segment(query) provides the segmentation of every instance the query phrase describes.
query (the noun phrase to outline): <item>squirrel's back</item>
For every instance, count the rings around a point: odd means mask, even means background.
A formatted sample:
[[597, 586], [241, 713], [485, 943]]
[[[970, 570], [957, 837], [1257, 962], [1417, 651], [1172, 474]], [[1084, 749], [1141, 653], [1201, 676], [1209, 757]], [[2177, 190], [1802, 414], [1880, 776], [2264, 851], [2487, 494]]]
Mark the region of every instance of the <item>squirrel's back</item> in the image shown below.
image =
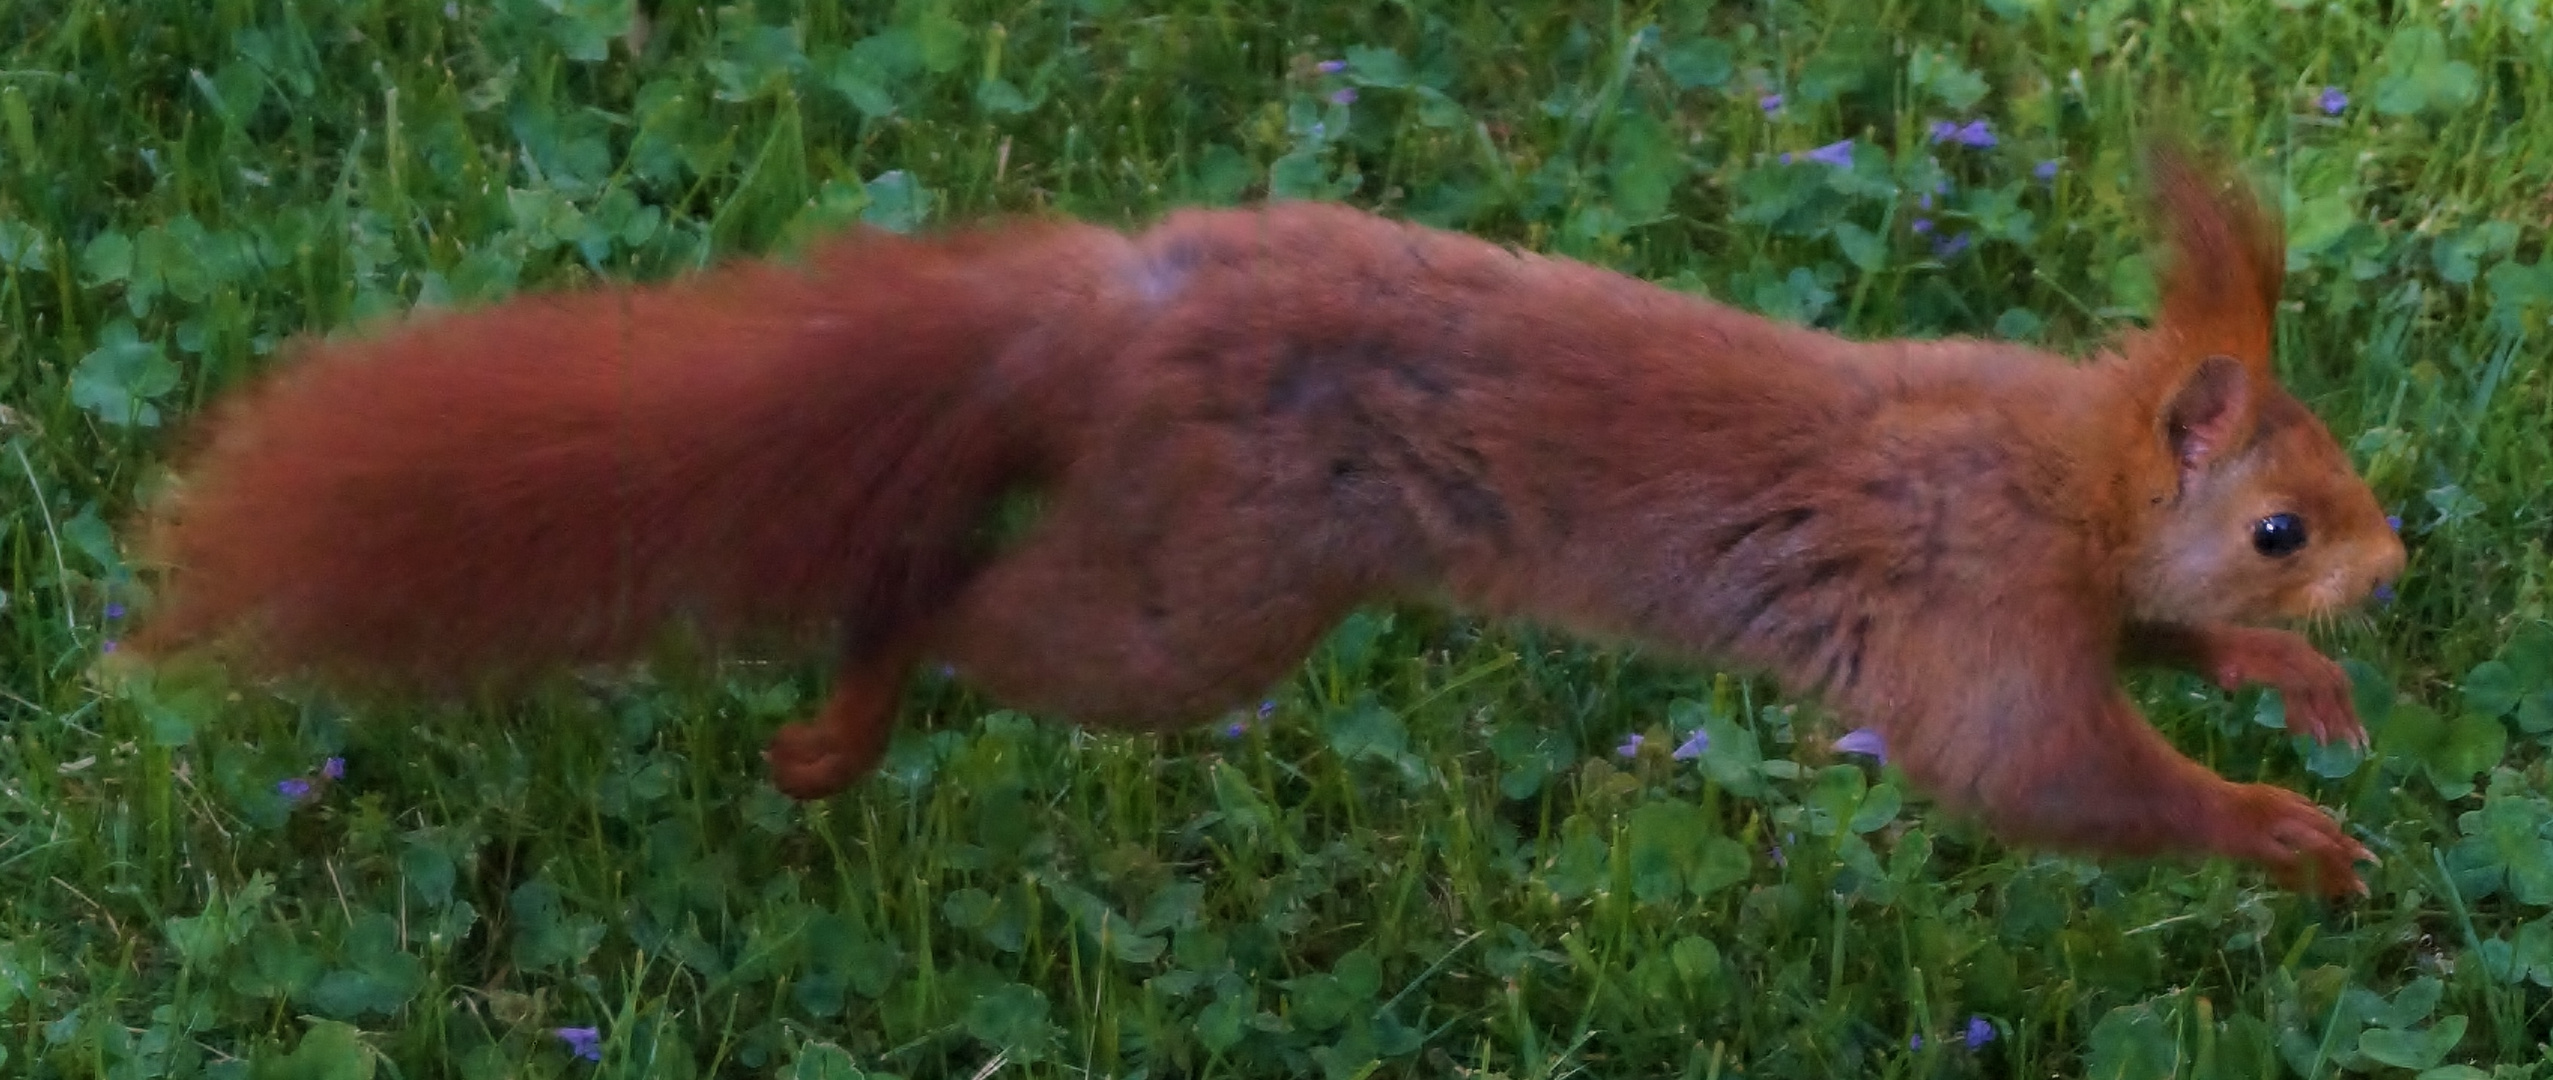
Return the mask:
[[[1122, 498], [1131, 517], [1181, 478], [1150, 462], [1181, 433], [1214, 433], [1225, 484], [1312, 515], [1390, 522], [1392, 540], [1357, 548], [1375, 585], [1447, 590], [1477, 610], [1564, 615], [1585, 628], [1717, 641], [1751, 661], [1792, 663], [1848, 635], [1855, 605], [2012, 578], [1996, 561], [2017, 542], [2046, 546], [2082, 506], [2069, 431], [2093, 404], [2089, 369], [2024, 347], [1979, 341], [1862, 343], [1770, 320], [1595, 267], [1323, 204], [1287, 203], [1252, 210], [1179, 213], [1135, 240], [1145, 314], [1108, 364], [1127, 397], [1109, 412], [1132, 421], [1093, 434], [1126, 450], [1094, 454], [1089, 498]], [[1268, 544], [1283, 544], [1303, 526], [1269, 527]], [[1199, 492], [1170, 500], [1198, 506], [1214, 501]]]

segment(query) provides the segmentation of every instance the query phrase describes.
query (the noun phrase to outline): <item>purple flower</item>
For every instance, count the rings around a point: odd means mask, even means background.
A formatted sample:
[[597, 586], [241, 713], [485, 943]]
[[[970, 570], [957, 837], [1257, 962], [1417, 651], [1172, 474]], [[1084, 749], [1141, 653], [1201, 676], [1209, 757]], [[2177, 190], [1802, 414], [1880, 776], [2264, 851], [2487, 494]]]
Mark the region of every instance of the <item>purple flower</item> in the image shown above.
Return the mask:
[[594, 1027], [564, 1027], [554, 1029], [554, 1034], [566, 1043], [574, 1056], [592, 1062], [599, 1062], [601, 1058], [601, 1040], [599, 1029]]
[[110, 620], [121, 619], [126, 613], [125, 607], [121, 603], [109, 602], [104, 609], [104, 617]]
[[2060, 164], [2057, 159], [2050, 159], [2040, 162], [2033, 170], [2033, 176], [2042, 181], [2052, 181], [2059, 172]]
[[2397, 515], [2387, 515], [2385, 520], [2392, 531], [2399, 532], [2402, 525], [2402, 519]]
[[1967, 1024], [1964, 1035], [1965, 1043], [1968, 1049], [1975, 1050], [1996, 1038], [1996, 1032], [1992, 1024], [1981, 1016], [1972, 1015]]
[[1248, 730], [1247, 721], [1235, 720], [1224, 727], [1224, 734], [1227, 738], [1236, 740], [1245, 736]]
[[1277, 709], [1277, 703], [1271, 699], [1262, 701], [1257, 710], [1258, 719], [1265, 720], [1271, 717]]
[[1345, 106], [1353, 103], [1357, 98], [1357, 91], [1351, 87], [1343, 87], [1330, 94], [1328, 100], [1335, 105]]
[[1711, 742], [1706, 731], [1697, 729], [1690, 737], [1672, 751], [1671, 757], [1675, 760], [1691, 760], [1706, 752]]
[[1929, 192], [1919, 193], [1917, 202], [1919, 209], [1929, 211], [1934, 208], [1934, 194]]
[[1852, 163], [1853, 140], [1845, 139], [1810, 151], [1805, 154], [1807, 160], [1839, 168], [1849, 168]]
[[947, 664], [941, 664], [938, 669], [939, 676], [943, 679], [949, 679], [954, 678], [956, 671], [953, 665]]
[[1935, 225], [1931, 219], [1919, 217], [1911, 223], [1910, 228], [1913, 232], [1919, 235], [1927, 235], [1933, 232]]
[[332, 756], [325, 759], [322, 766], [321, 775], [327, 779], [332, 781], [341, 779], [344, 773], [344, 758], [337, 756]]
[[1970, 235], [1964, 231], [1955, 235], [1938, 240], [1934, 243], [1934, 252], [1937, 258], [1946, 259], [1954, 257], [1967, 249], [1971, 242]]
[[101, 651], [104, 653], [115, 653], [120, 646], [117, 641], [110, 639], [101, 642]]
[[1988, 121], [1981, 119], [1961, 124], [1955, 121], [1945, 120], [1936, 121], [1929, 127], [1928, 132], [1933, 143], [1952, 142], [1969, 147], [1988, 148], [1997, 145], [1997, 140], [1990, 128]]
[[2395, 592], [2390, 584], [2378, 584], [2372, 591], [2373, 598], [2381, 605], [2389, 605], [2395, 600]]
[[1886, 756], [1883, 737], [1874, 729], [1862, 728], [1852, 731], [1834, 741], [1833, 748], [1838, 751], [1870, 756], [1885, 764]]
[[1618, 756], [1629, 758], [1636, 754], [1646, 739], [1642, 734], [1634, 732], [1627, 735], [1626, 740], [1615, 750]]
[[2337, 115], [2346, 109], [2349, 103], [2349, 95], [2337, 86], [2326, 86], [2319, 97], [2318, 103], [2322, 111], [2327, 115]]
[[1769, 93], [1759, 98], [1759, 105], [1762, 111], [1769, 116], [1779, 112], [1784, 106], [1784, 96], [1779, 93]]
[[1320, 72], [1326, 74], [1336, 74], [1344, 71], [1348, 65], [1343, 59], [1332, 59], [1319, 62], [1315, 68]]
[[277, 792], [291, 802], [298, 802], [308, 797], [312, 789], [311, 783], [306, 779], [296, 777], [279, 781], [276, 785]]
[[1923, 1040], [1920, 1034], [1910, 1035], [1909, 1046], [1910, 1050], [1920, 1051], [1923, 1045]]

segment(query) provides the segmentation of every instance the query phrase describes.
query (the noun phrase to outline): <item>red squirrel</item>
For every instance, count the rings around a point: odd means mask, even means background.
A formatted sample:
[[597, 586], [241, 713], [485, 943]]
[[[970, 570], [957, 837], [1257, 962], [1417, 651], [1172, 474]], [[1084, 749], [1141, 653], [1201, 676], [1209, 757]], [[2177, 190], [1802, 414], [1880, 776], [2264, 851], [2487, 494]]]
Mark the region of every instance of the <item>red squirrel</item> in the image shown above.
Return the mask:
[[[1322, 203], [1179, 211], [1133, 234], [1060, 220], [987, 225], [918, 238], [862, 230], [789, 262], [743, 261], [672, 282], [530, 296], [321, 344], [215, 408], [143, 544], [169, 575], [136, 647], [159, 657], [219, 640], [262, 669], [444, 682], [631, 656], [671, 622], [726, 640], [774, 629], [819, 632], [840, 660], [821, 715], [778, 731], [765, 753], [775, 786], [800, 800], [838, 793], [879, 762], [907, 674], [935, 659], [1003, 702], [1059, 719], [1148, 729], [1203, 721], [1259, 697], [1358, 604], [1423, 601], [1746, 666], [1883, 733], [1892, 760], [1933, 799], [2007, 841], [2098, 855], [2228, 857], [2261, 865], [2286, 887], [2364, 893], [2353, 864], [2373, 856], [2305, 796], [2222, 778], [2162, 740], [2117, 685], [2122, 663], [2160, 662], [2282, 691], [2293, 732], [2363, 742], [2343, 671], [2296, 633], [2244, 625], [2340, 612], [2400, 574], [2406, 556], [2377, 502], [2321, 422], [2274, 379], [2271, 330], [2285, 261], [2278, 224], [2236, 184], [2166, 147], [2149, 155], [2150, 184], [2171, 246], [2159, 318], [2080, 363], [2017, 344], [1964, 339], [1858, 341], [1758, 317], [1592, 266]], [[996, 506], [1024, 491], [1042, 504], [1023, 536], [987, 539]]]

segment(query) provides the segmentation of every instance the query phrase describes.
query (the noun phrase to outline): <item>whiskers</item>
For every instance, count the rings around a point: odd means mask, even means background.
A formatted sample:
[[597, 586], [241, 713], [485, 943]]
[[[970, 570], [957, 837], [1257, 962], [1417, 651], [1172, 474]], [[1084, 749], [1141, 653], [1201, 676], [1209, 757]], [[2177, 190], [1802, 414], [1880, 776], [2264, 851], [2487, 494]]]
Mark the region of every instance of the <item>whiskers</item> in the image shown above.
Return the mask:
[[2312, 638], [2327, 641], [2336, 637], [2361, 635], [2373, 631], [2376, 623], [2375, 615], [2362, 604], [2338, 604], [2318, 603], [2291, 621], [2291, 628]]
[[2360, 633], [2370, 632], [2375, 628], [2376, 620], [2374, 614], [2362, 606], [2355, 606], [2327, 614], [2324, 618], [2326, 624], [2323, 628], [2326, 632], [2346, 631]]

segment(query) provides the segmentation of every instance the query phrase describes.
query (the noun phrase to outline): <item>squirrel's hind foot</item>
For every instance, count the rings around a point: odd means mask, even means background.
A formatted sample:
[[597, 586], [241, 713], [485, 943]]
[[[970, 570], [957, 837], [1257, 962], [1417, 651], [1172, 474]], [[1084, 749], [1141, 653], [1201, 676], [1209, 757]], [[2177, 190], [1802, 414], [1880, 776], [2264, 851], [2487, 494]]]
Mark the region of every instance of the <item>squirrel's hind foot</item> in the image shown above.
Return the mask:
[[773, 735], [764, 752], [773, 785], [784, 794], [802, 802], [830, 797], [871, 774], [880, 764], [894, 724], [908, 658], [899, 653], [894, 659], [845, 663], [825, 707], [813, 719], [784, 727]]

